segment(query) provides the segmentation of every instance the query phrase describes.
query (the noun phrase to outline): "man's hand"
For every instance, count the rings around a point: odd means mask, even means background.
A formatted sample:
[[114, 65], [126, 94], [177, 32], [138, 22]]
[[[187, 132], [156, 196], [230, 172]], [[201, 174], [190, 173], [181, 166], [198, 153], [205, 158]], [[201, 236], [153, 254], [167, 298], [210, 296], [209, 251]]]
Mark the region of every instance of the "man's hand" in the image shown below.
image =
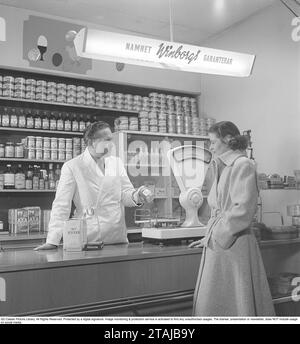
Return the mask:
[[57, 246], [55, 245], [45, 243], [45, 244], [39, 246], [34, 249], [35, 251], [44, 250], [52, 250], [57, 248]]
[[200, 239], [202, 240], [195, 241], [191, 243], [188, 247], [191, 248], [199, 248], [204, 246], [203, 240], [205, 239]]

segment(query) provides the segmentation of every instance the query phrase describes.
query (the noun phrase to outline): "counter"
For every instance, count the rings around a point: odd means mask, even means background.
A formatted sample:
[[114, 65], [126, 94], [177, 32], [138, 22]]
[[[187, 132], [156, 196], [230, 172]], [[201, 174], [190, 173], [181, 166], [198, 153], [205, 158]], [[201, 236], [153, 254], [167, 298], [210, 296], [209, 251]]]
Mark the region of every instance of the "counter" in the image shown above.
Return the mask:
[[[77, 252], [65, 252], [60, 248], [54, 251], [32, 251], [32, 249], [8, 250], [0, 253], [0, 282], [5, 280], [6, 301], [0, 302], [0, 315], [81, 316], [107, 315], [112, 316], [139, 316], [156, 315], [177, 316], [191, 316], [193, 290], [195, 286], [202, 251], [201, 247], [190, 249], [185, 245], [165, 246], [137, 243], [131, 243], [127, 245], [108, 245], [99, 251]], [[266, 270], [269, 275], [279, 272], [295, 272], [300, 273], [300, 239], [264, 242], [260, 244]], [[275, 301], [280, 315], [290, 312], [290, 306], [287, 310], [287, 303], [291, 301], [290, 297]], [[299, 305], [293, 302], [294, 312], [299, 312]]]

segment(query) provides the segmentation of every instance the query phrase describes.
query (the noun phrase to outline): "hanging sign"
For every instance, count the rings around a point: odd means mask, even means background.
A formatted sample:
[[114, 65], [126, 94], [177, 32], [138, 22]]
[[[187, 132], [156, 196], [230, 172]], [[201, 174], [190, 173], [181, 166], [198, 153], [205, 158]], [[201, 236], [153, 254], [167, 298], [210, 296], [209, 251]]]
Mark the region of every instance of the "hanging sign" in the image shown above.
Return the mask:
[[162, 68], [198, 73], [202, 73], [244, 77], [248, 77], [251, 73], [255, 57], [254, 55], [222, 50], [213, 49], [191, 45], [179, 43], [157, 40], [144, 37], [134, 36], [97, 30], [95, 29], [84, 28], [77, 33], [74, 42], [76, 51], [79, 56], [96, 59], [151, 67]]

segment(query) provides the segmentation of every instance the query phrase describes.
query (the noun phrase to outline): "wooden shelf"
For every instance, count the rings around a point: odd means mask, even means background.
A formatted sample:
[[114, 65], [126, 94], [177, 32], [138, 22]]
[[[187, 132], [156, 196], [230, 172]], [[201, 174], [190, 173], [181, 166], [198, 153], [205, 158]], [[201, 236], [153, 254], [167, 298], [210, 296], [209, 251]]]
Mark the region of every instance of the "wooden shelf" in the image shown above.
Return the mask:
[[79, 136], [83, 136], [83, 133], [81, 132], [74, 132], [62, 131], [44, 130], [35, 129], [23, 128], [2, 127], [1, 128], [0, 126], [0, 131], [4, 131], [23, 132], [28, 132], [34, 134], [47, 134], [62, 135]]
[[1, 188], [0, 193], [54, 193], [57, 191], [55, 190], [27, 190], [21, 189], [23, 190], [9, 189], [2, 189]]
[[179, 138], [185, 138], [196, 139], [209, 140], [209, 137], [207, 136], [198, 136], [181, 134], [163, 133], [155, 133], [151, 132], [135, 131], [126, 130], [122, 131], [114, 132], [116, 133], [120, 133], [136, 135], [156, 136], [160, 137]]
[[55, 102], [41, 101], [28, 99], [4, 97], [0, 96], [0, 100], [4, 100], [16, 102], [22, 102], [36, 104], [47, 105], [63, 107], [70, 107], [82, 109], [88, 109], [101, 110], [110, 112], [125, 113], [138, 114], [139, 112], [138, 111], [128, 110], [119, 109], [104, 107], [91, 106], [83, 105], [72, 104]]

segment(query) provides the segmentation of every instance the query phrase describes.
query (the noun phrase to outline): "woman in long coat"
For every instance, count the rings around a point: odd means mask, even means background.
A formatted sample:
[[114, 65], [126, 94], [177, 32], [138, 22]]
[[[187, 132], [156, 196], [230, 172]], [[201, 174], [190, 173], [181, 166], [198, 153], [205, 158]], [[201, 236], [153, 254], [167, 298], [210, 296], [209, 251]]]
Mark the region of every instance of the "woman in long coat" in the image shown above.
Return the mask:
[[256, 211], [258, 192], [256, 178], [256, 170], [254, 162], [246, 157], [245, 150], [247, 146], [247, 138], [241, 135], [237, 127], [231, 122], [219, 122], [212, 126], [209, 131], [212, 152], [214, 157], [212, 165], [214, 173], [214, 181], [209, 194], [208, 201], [211, 211], [211, 217], [207, 226], [207, 233], [204, 239], [191, 243], [191, 247], [203, 247], [202, 257], [194, 295], [194, 301], [193, 316], [274, 316], [274, 309], [267, 279], [259, 247], [255, 237], [249, 227]]

